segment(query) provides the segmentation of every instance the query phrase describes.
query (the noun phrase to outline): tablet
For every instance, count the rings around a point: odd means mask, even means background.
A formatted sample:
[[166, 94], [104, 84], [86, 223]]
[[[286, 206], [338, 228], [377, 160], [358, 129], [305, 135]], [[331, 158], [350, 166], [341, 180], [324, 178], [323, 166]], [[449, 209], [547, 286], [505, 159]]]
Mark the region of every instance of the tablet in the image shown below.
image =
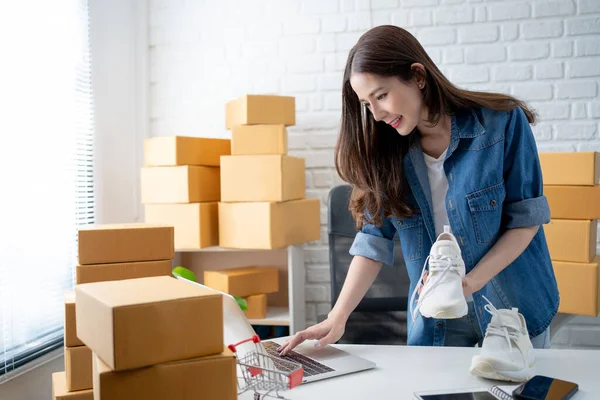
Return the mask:
[[415, 399], [420, 400], [499, 400], [496, 396], [487, 390], [483, 389], [458, 389], [454, 390], [430, 391], [418, 392], [414, 393]]

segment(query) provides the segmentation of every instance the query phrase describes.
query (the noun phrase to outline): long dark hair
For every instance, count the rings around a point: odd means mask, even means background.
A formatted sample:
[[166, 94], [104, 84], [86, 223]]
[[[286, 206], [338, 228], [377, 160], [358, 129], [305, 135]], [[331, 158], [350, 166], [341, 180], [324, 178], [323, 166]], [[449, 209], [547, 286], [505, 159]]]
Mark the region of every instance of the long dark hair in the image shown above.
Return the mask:
[[500, 111], [509, 111], [521, 106], [531, 124], [535, 121], [535, 114], [521, 101], [505, 94], [469, 91], [458, 88], [449, 82], [429, 57], [415, 37], [400, 27], [387, 25], [373, 28], [364, 34], [350, 51], [344, 72], [342, 92], [342, 110], [341, 129], [335, 149], [335, 166], [340, 177], [353, 186], [350, 209], [359, 229], [365, 220], [365, 211], [370, 215], [369, 222], [380, 225], [383, 217], [395, 216], [402, 218], [414, 215], [414, 210], [406, 201], [406, 185], [402, 165], [402, 161], [415, 137], [414, 133], [404, 137], [384, 122], [376, 122], [367, 108], [362, 106], [350, 83], [351, 73], [369, 73], [382, 76], [394, 76], [408, 82], [417, 72], [410, 67], [414, 63], [421, 63], [427, 72], [423, 77], [426, 83], [422, 91], [424, 103], [428, 110], [428, 123], [435, 126], [443, 115], [451, 115], [459, 111], [471, 108], [484, 107]]

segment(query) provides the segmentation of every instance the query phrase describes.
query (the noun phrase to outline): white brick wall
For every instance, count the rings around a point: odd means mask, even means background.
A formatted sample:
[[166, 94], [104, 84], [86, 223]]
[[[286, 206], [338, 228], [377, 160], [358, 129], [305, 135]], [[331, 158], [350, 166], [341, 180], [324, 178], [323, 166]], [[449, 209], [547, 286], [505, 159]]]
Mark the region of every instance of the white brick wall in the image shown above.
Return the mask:
[[[322, 199], [322, 236], [320, 242], [307, 244], [307, 317], [310, 324], [327, 311], [329, 299], [326, 224], [326, 202], [329, 189], [340, 181], [333, 169], [333, 152], [341, 102], [340, 93], [342, 74], [348, 52], [362, 33], [371, 27], [382, 24], [397, 24], [414, 33], [448, 77], [459, 86], [472, 89], [505, 91], [529, 101], [540, 112], [540, 121], [534, 129], [540, 150], [565, 151], [600, 150], [600, 101], [598, 83], [600, 75], [600, 0], [503, 1], [451, 0], [268, 0], [209, 2], [190, 0], [151, 0], [150, 12], [151, 108], [151, 134], [229, 137], [224, 125], [224, 103], [244, 93], [275, 93], [295, 96], [297, 100], [297, 125], [289, 129], [290, 154], [306, 158], [308, 195]], [[563, 342], [576, 343], [576, 338], [566, 336], [562, 332]], [[587, 319], [583, 331], [594, 329]], [[582, 330], [576, 326], [568, 332]]]

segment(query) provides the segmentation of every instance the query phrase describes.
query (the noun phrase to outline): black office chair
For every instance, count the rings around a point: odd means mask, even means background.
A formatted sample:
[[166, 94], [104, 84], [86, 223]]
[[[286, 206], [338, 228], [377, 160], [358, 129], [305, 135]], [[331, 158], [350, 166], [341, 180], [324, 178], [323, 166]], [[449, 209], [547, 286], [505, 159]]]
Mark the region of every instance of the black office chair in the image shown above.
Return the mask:
[[[344, 336], [340, 339], [339, 343], [367, 344], [406, 344], [407, 327], [406, 323], [409, 286], [409, 280], [399, 241], [396, 234], [394, 250], [394, 266], [384, 265], [375, 281], [355, 310], [349, 318]], [[357, 232], [354, 221], [348, 208], [351, 190], [349, 185], [341, 185], [332, 189], [329, 195], [328, 206], [328, 229], [331, 283], [331, 301], [333, 307], [339, 295], [346, 277], [352, 257], [349, 251]], [[318, 318], [323, 319], [324, 315]]]

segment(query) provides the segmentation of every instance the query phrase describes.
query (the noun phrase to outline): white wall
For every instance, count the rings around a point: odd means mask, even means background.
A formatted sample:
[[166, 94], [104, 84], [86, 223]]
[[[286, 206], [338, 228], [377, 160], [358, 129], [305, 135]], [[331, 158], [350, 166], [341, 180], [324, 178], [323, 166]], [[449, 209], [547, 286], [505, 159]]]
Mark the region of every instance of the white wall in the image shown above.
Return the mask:
[[[486, 89], [507, 92], [529, 101], [539, 111], [540, 121], [534, 128], [540, 151], [600, 151], [600, 101], [598, 83], [600, 72], [600, 0], [506, 1], [422, 0], [332, 0], [176, 1], [158, 0], [150, 3], [150, 94], [151, 136], [182, 135], [228, 137], [224, 127], [225, 102], [244, 93], [275, 93], [295, 96], [297, 103], [297, 125], [289, 130], [290, 154], [306, 158], [308, 196], [322, 198], [322, 241], [306, 245], [307, 275], [306, 280], [307, 316], [309, 324], [328, 311], [330, 298], [326, 229], [326, 201], [329, 189], [339, 181], [333, 168], [333, 147], [340, 114], [342, 73], [348, 52], [362, 33], [375, 25], [394, 24], [406, 28], [416, 35], [434, 60], [454, 83], [470, 89]], [[584, 319], [585, 324], [575, 324], [557, 339], [567, 344], [578, 341], [577, 336], [588, 337], [590, 319]], [[588, 344], [600, 345], [597, 340], [587, 340]]]
[[94, 102], [95, 155], [94, 153], [95, 192], [97, 200], [97, 223], [116, 223], [137, 222], [142, 220], [142, 208], [140, 202], [140, 171], [143, 161], [143, 140], [148, 134], [148, 32], [147, 2], [143, 0], [90, 0], [90, 41], [92, 64], [92, 86]]

